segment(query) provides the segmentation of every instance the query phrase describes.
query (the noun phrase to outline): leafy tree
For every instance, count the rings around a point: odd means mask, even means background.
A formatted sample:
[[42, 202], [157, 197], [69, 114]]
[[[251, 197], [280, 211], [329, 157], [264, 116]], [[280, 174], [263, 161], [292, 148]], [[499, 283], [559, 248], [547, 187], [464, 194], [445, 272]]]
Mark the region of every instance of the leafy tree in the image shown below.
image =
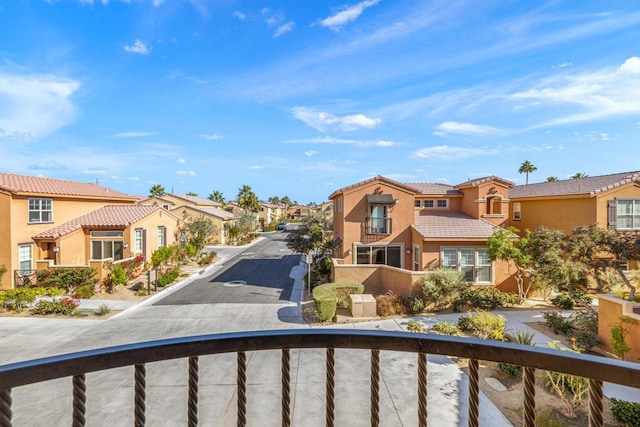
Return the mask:
[[243, 185], [239, 190], [236, 199], [238, 206], [248, 211], [258, 211], [260, 207], [260, 203], [258, 198], [254, 192], [252, 191], [251, 187], [247, 185]]
[[256, 216], [252, 212], [246, 211], [239, 214], [237, 219], [236, 224], [240, 229], [243, 234], [247, 234], [255, 228], [257, 221]]
[[209, 194], [208, 199], [215, 202], [219, 203], [224, 204], [225, 200], [222, 192], [216, 190]]
[[525, 185], [529, 184], [528, 183], [528, 179], [529, 173], [531, 173], [537, 170], [537, 167], [527, 160], [527, 161], [523, 162], [520, 167], [518, 171], [519, 174], [525, 173], [526, 175], [526, 181]]
[[285, 205], [285, 209], [287, 209], [295, 204], [295, 203], [292, 202], [289, 197], [285, 195], [285, 196], [280, 199], [281, 204]]
[[288, 248], [298, 253], [307, 254], [312, 252], [318, 255], [327, 255], [331, 250], [331, 225], [329, 221], [322, 215], [315, 214], [305, 218], [296, 230], [291, 231], [287, 244]]
[[526, 268], [530, 265], [531, 260], [526, 252], [527, 246], [530, 236], [528, 229], [524, 237], [518, 238], [517, 234], [519, 230], [513, 226], [508, 229], [497, 228], [487, 242], [488, 250], [491, 260], [497, 260], [506, 261], [509, 273], [511, 275], [511, 263], [515, 266], [516, 271], [514, 277], [516, 281], [520, 298], [525, 299], [531, 285], [532, 281], [525, 290], [524, 283], [524, 277]]
[[185, 214], [183, 218], [182, 230], [186, 232], [187, 243], [196, 249], [198, 256], [208, 243], [218, 234], [218, 229], [211, 219], [207, 218], [203, 215], [195, 216]]
[[552, 176], [548, 176], [550, 177], [547, 177], [546, 181], [549, 182], [555, 182], [559, 181], [558, 177]]
[[580, 172], [579, 172], [570, 177], [572, 178], [570, 179], [576, 179], [587, 178], [588, 176], [587, 174]]
[[7, 272], [7, 270], [6, 266], [2, 264], [1, 266], [0, 264], [0, 283], [1, 283], [3, 275]]
[[198, 194], [194, 192], [193, 192], [190, 191], [185, 194], [188, 196], [198, 196]]
[[151, 187], [149, 191], [149, 196], [152, 197], [160, 197], [166, 194], [165, 188], [161, 185], [160, 184], [156, 184]]

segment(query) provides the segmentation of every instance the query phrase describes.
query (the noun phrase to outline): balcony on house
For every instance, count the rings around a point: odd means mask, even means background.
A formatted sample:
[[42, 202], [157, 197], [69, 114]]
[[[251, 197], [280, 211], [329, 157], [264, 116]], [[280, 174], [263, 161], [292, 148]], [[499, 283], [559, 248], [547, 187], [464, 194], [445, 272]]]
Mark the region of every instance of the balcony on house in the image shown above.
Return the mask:
[[391, 234], [392, 230], [392, 222], [391, 218], [385, 217], [367, 217], [365, 227], [365, 233], [369, 235], [387, 235]]
[[[208, 425], [214, 420], [219, 420], [220, 397], [211, 391], [212, 375], [223, 375], [225, 388], [232, 419], [225, 420], [226, 424], [242, 426], [260, 421], [267, 425], [303, 425], [305, 420], [298, 418], [301, 411], [328, 426], [350, 424], [356, 414], [372, 425], [384, 424], [389, 406], [387, 388], [388, 375], [397, 376], [400, 368], [403, 372], [403, 402], [412, 407], [405, 412], [411, 419], [406, 425], [441, 425], [434, 406], [439, 397], [428, 388], [433, 377], [427, 375], [427, 363], [442, 363], [442, 355], [468, 359], [468, 381], [457, 383], [460, 423], [478, 427], [483, 418], [479, 387], [479, 366], [484, 361], [500, 362], [523, 366], [522, 418], [525, 426], [535, 426], [536, 407], [535, 386], [535, 370], [549, 370], [588, 378], [588, 397], [589, 425], [603, 426], [603, 381], [640, 389], [640, 365], [606, 358], [496, 341], [403, 332], [327, 329], [292, 330], [243, 332], [176, 338], [97, 349], [0, 366], [0, 426], [25, 425], [30, 416], [40, 416], [52, 422], [82, 426], [94, 422], [139, 426], [161, 422], [162, 416], [153, 412], [169, 409], [176, 423], [189, 426]], [[264, 352], [270, 352], [270, 363], [263, 363], [258, 367], [248, 363]], [[352, 359], [357, 351], [358, 372], [344, 368], [346, 359]], [[162, 364], [171, 362], [182, 379], [170, 377]], [[58, 404], [44, 405], [42, 399], [50, 395]], [[266, 394], [262, 387], [268, 377], [273, 385]], [[343, 400], [358, 395], [357, 405]], [[303, 363], [297, 363], [303, 351], [307, 356]], [[58, 380], [54, 395], [51, 380]], [[173, 390], [161, 391], [172, 384]], [[59, 391], [68, 387], [68, 394]], [[269, 398], [269, 404], [259, 400]], [[104, 373], [99, 380], [94, 376]]]

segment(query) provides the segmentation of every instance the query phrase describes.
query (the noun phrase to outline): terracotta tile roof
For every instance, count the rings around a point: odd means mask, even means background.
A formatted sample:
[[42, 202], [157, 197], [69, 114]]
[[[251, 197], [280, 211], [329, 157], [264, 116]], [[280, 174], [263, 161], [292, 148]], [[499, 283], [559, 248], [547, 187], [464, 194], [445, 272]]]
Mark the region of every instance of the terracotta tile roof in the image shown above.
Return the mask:
[[137, 203], [145, 203], [152, 200], [159, 202], [161, 202], [167, 205], [175, 205], [175, 202], [169, 200], [158, 196], [152, 196], [150, 197], [143, 197], [139, 199]]
[[640, 171], [629, 172], [575, 179], [571, 179], [552, 182], [537, 183], [514, 187], [509, 190], [509, 198], [512, 199], [532, 197], [543, 197], [567, 195], [586, 195], [593, 196], [601, 192], [609, 190], [634, 181], [640, 181]]
[[162, 210], [166, 213], [169, 213], [158, 205], [109, 205], [96, 210], [33, 236], [34, 239], [55, 239], [70, 233], [78, 229], [85, 227], [106, 228], [104, 227], [124, 228], [144, 218], [158, 210]]
[[487, 239], [492, 235], [496, 226], [485, 221], [476, 219], [461, 213], [431, 213], [427, 215], [416, 213], [415, 218], [415, 228], [424, 238], [435, 239]]
[[92, 197], [112, 199], [128, 199], [134, 201], [136, 200], [136, 196], [126, 194], [95, 184], [51, 178], [39, 177], [6, 173], [0, 173], [0, 190], [4, 190], [16, 194], [35, 194], [58, 195], [82, 197]]
[[404, 184], [416, 189], [416, 191], [423, 195], [462, 195], [462, 192], [454, 188], [455, 187], [450, 185], [439, 183], [408, 183]]
[[359, 186], [379, 181], [383, 182], [387, 184], [402, 188], [410, 192], [415, 192], [416, 189], [406, 184], [401, 183], [390, 179], [380, 175], [342, 188], [335, 191], [329, 196], [329, 199], [332, 199], [339, 194], [347, 192], [352, 189], [359, 187]]
[[197, 205], [214, 206], [220, 206], [221, 204], [208, 199], [198, 196], [179, 194], [169, 193], [168, 195], [184, 200]]
[[176, 211], [185, 208], [198, 211], [203, 213], [217, 217], [223, 220], [228, 220], [237, 218], [235, 214], [216, 207], [187, 205], [183, 205], [173, 210]]
[[491, 181], [499, 181], [511, 187], [515, 186], [514, 183], [505, 179], [493, 175], [491, 176], [483, 177], [468, 181], [455, 185], [455, 188], [472, 187], [477, 186], [483, 183]]

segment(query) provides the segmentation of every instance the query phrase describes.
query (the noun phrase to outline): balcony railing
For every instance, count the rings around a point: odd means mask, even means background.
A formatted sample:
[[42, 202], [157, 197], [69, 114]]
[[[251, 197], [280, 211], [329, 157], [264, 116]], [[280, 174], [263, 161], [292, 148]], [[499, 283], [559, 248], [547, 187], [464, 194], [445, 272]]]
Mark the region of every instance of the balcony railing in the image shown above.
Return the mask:
[[33, 286], [37, 285], [37, 270], [14, 270], [14, 287]]
[[391, 218], [387, 217], [367, 217], [366, 222], [365, 229], [365, 233], [369, 235], [388, 235], [392, 233], [392, 223]]
[[[247, 371], [247, 352], [276, 349], [281, 351], [280, 371], [281, 385], [280, 405], [282, 425], [289, 426], [292, 422], [291, 373], [290, 349], [324, 349], [325, 384], [324, 403], [324, 414], [327, 426], [347, 425], [349, 420], [335, 420], [336, 358], [335, 349], [370, 349], [369, 401], [371, 425], [378, 426], [380, 421], [380, 381], [381, 371], [380, 352], [410, 352], [416, 355], [416, 408], [419, 426], [426, 426], [428, 420], [438, 426], [438, 420], [430, 418], [427, 412], [427, 355], [445, 355], [469, 358], [468, 422], [470, 426], [479, 426], [479, 361], [488, 361], [510, 363], [524, 367], [523, 417], [525, 426], [534, 426], [536, 409], [534, 373], [536, 369], [555, 371], [589, 378], [589, 425], [603, 426], [603, 381], [640, 388], [640, 365], [611, 359], [515, 344], [484, 340], [402, 332], [314, 329], [248, 332], [198, 336], [146, 342], [81, 352], [0, 366], [0, 427], [12, 426], [12, 388], [65, 377], [72, 377], [72, 425], [85, 426], [87, 413], [86, 398], [92, 394], [85, 381], [87, 373], [133, 365], [133, 409], [134, 425], [143, 426], [146, 422], [146, 363], [182, 358], [188, 359], [188, 382], [185, 424], [191, 426], [198, 425], [199, 356], [226, 353], [236, 353], [236, 380], [237, 426], [245, 426], [247, 419]], [[178, 393], [170, 396], [175, 401], [161, 403], [174, 408], [183, 397]], [[120, 410], [121, 424], [132, 415]], [[50, 406], [40, 406], [37, 411], [54, 411]], [[354, 381], [350, 376], [341, 381]]]

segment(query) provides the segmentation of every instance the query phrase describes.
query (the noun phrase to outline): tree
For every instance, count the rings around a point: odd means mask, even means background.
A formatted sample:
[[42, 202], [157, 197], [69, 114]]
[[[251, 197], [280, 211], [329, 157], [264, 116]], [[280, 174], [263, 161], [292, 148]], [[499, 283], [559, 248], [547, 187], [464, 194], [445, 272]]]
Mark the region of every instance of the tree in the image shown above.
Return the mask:
[[528, 183], [528, 179], [529, 173], [531, 173], [537, 170], [537, 167], [535, 166], [527, 160], [521, 164], [521, 166], [518, 171], [519, 174], [525, 173], [526, 175], [526, 181], [525, 185], [529, 184]]
[[208, 199], [215, 202], [219, 203], [224, 204], [224, 197], [222, 192], [216, 190], [209, 194]]
[[511, 263], [515, 265], [516, 272], [514, 277], [516, 281], [520, 298], [525, 299], [531, 286], [531, 281], [527, 288], [524, 287], [524, 278], [525, 272], [531, 261], [526, 252], [530, 234], [527, 230], [525, 237], [518, 238], [517, 233], [520, 231], [514, 227], [509, 227], [509, 229], [497, 228], [487, 242], [489, 255], [492, 261], [497, 260], [506, 261], [509, 274], [511, 274]]
[[162, 185], [158, 184], [156, 184], [151, 187], [149, 191], [149, 196], [152, 197], [160, 197], [166, 194], [165, 189]]
[[548, 176], [550, 177], [547, 177], [546, 181], [549, 182], [555, 182], [559, 181], [558, 177], [552, 176]]
[[290, 199], [289, 197], [285, 195], [285, 196], [280, 199], [281, 204], [285, 205], [285, 209], [287, 209], [294, 204]]
[[273, 196], [268, 198], [269, 203], [276, 205], [280, 205], [282, 203], [279, 197], [277, 196]]
[[260, 202], [258, 198], [255, 193], [251, 189], [251, 187], [247, 185], [243, 185], [239, 190], [236, 199], [238, 206], [248, 211], [258, 211], [260, 207]]
[[185, 194], [188, 196], [198, 196], [198, 194], [194, 192], [193, 192], [190, 191]]
[[331, 224], [323, 215], [315, 214], [304, 219], [297, 229], [291, 231], [287, 247], [295, 252], [302, 254], [307, 254], [312, 252], [318, 255], [327, 255], [331, 250]]
[[186, 213], [183, 217], [182, 230], [185, 231], [187, 244], [193, 246], [199, 255], [206, 245], [216, 237], [218, 233], [218, 229], [211, 219], [201, 215], [195, 217]]
[[588, 175], [582, 172], [579, 172], [570, 177], [572, 178], [570, 179], [576, 179], [587, 178], [588, 176]]

